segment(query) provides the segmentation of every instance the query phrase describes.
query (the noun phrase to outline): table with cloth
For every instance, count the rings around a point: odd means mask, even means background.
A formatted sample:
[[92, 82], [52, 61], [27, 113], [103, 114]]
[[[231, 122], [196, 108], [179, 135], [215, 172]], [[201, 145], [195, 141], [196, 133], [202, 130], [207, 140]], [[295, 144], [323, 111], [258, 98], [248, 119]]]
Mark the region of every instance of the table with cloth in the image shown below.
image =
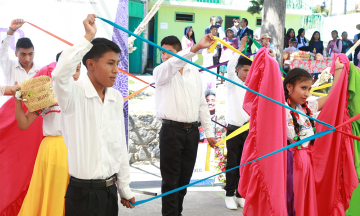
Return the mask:
[[309, 72], [310, 73], [320, 73], [328, 67], [331, 67], [332, 61], [332, 59], [328, 60], [287, 60], [286, 59], [285, 64], [289, 65], [290, 69], [297, 68], [301, 68]]

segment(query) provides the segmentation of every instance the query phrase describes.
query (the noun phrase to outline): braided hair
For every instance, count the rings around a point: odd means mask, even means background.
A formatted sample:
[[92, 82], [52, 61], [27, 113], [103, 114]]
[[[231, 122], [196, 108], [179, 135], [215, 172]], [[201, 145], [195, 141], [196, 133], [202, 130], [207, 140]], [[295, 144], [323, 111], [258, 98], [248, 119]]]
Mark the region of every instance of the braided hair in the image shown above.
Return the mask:
[[[290, 71], [289, 71], [284, 80], [283, 84], [285, 95], [285, 100], [286, 102], [289, 98], [289, 92], [286, 86], [288, 83], [292, 84], [293, 88], [294, 88], [297, 82], [302, 82], [313, 78], [311, 76], [306, 70], [299, 68], [295, 68]], [[297, 123], [296, 113], [292, 112], [291, 113], [291, 117], [292, 115], [295, 131], [297, 135], [300, 135], [300, 126], [298, 122]], [[301, 105], [305, 112], [308, 116], [312, 115], [311, 111], [308, 107], [306, 101], [305, 103]], [[309, 119], [311, 124], [314, 129], [315, 126], [315, 122], [311, 119]], [[314, 140], [313, 140], [309, 143], [312, 145], [314, 144]], [[299, 136], [298, 138], [297, 142], [300, 138]]]

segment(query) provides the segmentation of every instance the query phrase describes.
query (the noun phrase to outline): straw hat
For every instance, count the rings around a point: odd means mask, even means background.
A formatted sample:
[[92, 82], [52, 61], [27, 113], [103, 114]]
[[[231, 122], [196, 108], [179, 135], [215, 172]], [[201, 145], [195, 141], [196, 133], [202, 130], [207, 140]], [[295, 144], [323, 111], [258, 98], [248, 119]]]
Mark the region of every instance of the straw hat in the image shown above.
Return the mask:
[[265, 33], [261, 34], [261, 39], [262, 39], [266, 38], [271, 39], [271, 38], [268, 33]]

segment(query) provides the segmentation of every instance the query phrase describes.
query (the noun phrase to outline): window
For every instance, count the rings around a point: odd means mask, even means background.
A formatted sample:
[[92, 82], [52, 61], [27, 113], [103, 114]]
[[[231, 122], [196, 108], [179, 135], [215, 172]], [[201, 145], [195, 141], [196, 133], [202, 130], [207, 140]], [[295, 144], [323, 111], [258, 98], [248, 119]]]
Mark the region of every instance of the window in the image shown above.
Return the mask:
[[256, 18], [256, 26], [261, 26], [262, 22], [262, 18]]
[[233, 25], [233, 19], [235, 18], [239, 19], [240, 22], [240, 17], [238, 16], [225, 16], [225, 28], [224, 30], [228, 29], [226, 28], [231, 28]]
[[175, 20], [175, 21], [180, 22], [194, 22], [194, 14], [192, 13], [176, 13]]

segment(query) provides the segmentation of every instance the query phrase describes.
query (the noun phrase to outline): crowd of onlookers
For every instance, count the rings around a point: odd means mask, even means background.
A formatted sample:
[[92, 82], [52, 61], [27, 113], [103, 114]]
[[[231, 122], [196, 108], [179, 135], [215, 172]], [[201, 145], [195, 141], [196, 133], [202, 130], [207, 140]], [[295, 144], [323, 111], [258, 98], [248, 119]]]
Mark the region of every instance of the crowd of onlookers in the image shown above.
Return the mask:
[[[325, 47], [319, 31], [313, 32], [311, 39], [305, 38], [305, 29], [301, 28], [297, 31], [297, 35], [293, 28], [289, 28], [284, 36], [284, 51], [291, 53], [302, 50], [303, 51], [308, 51], [315, 54], [319, 54], [319, 53], [325, 57], [329, 57], [336, 53], [346, 53], [357, 41], [360, 37], [360, 33], [354, 36], [354, 40], [352, 41], [348, 39], [348, 34], [345, 30], [339, 36], [338, 31], [334, 30], [331, 32], [332, 40], [329, 41]], [[234, 48], [238, 48], [243, 37], [248, 36], [259, 42], [262, 46], [267, 47], [271, 50], [271, 54], [274, 58], [276, 55], [274, 46], [271, 42], [271, 36], [267, 33], [260, 33], [261, 29], [259, 28], [254, 31], [248, 27], [248, 21], [245, 17], [240, 20], [237, 18], [233, 18], [233, 26], [224, 30], [223, 25], [223, 20], [221, 16], [212, 16], [210, 19], [210, 25], [205, 30], [205, 34], [211, 34], [218, 37], [231, 44]], [[227, 47], [218, 44], [217, 48], [212, 57], [213, 59], [213, 65], [223, 62], [228, 61], [231, 55], [226, 51]], [[182, 39], [182, 48], [184, 49], [190, 47], [196, 43], [194, 32], [191, 26], [187, 26], [184, 31], [184, 35]], [[358, 65], [360, 57], [360, 47], [355, 50], [354, 58], [350, 54], [348, 57], [350, 61], [354, 61], [354, 65]], [[250, 39], [242, 53], [250, 54], [253, 42]], [[217, 73], [226, 73], [226, 65], [223, 65], [217, 68]], [[355, 27], [360, 31], [360, 24]], [[257, 52], [257, 47], [255, 47], [255, 52]], [[208, 55], [206, 58], [209, 59]]]

